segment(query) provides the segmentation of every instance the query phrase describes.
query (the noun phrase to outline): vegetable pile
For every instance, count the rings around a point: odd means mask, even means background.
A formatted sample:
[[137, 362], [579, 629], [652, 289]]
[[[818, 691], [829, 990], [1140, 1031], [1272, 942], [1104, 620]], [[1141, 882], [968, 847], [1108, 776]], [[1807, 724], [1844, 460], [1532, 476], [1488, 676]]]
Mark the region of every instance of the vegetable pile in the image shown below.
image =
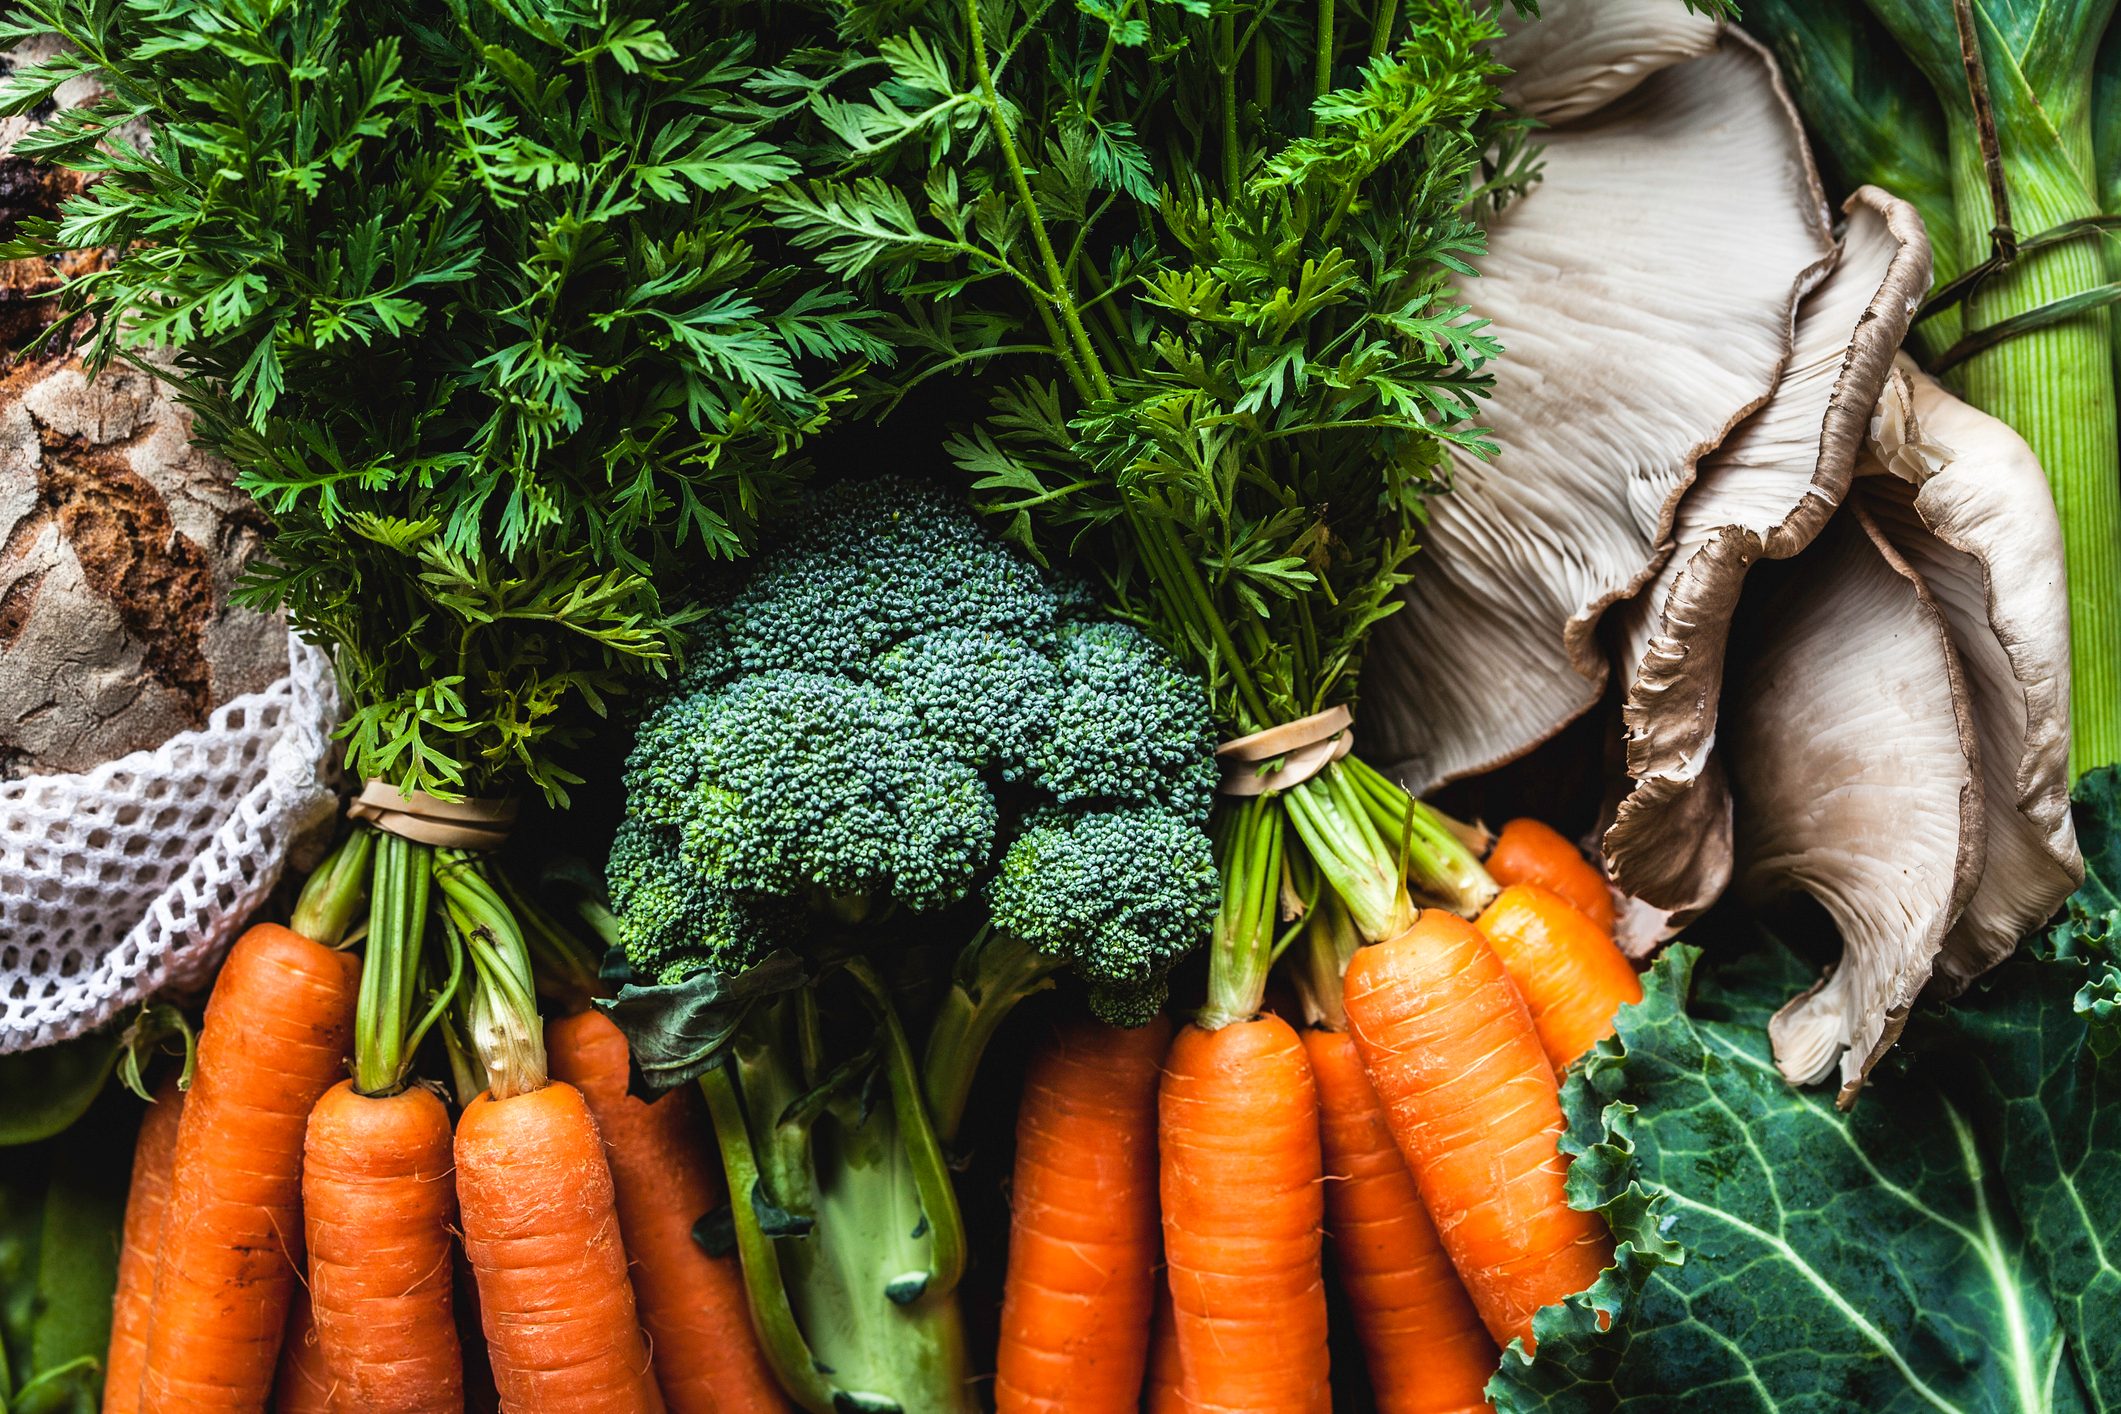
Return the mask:
[[[1, 109], [42, 117], [10, 140], [71, 193], [18, 219], [8, 244], [60, 316], [0, 394], [0, 420], [72, 349], [83, 401], [117, 388], [234, 472], [239, 604], [279, 614], [337, 666], [348, 808], [203, 987], [59, 1050], [0, 1061], [0, 1141], [28, 1157], [0, 1188], [0, 1410], [894, 1414], [1784, 1407], [2098, 1409], [2121, 1404], [2111, 1265], [2121, 823], [2113, 615], [2121, 542], [2093, 5], [2026, 18], [1985, 5], [1634, 0], [800, 0], [792, 5], [17, 1]], [[0, 702], [23, 622], [0, 595]], [[1797, 110], [1831, 155], [1831, 209]], [[1864, 67], [1885, 32], [1912, 66]]]

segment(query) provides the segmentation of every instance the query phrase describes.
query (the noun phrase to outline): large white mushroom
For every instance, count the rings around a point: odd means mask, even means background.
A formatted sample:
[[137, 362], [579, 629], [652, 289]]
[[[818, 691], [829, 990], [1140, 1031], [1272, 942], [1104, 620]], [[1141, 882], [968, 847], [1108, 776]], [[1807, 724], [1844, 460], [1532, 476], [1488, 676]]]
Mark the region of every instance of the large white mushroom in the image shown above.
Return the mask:
[[1812, 550], [1747, 607], [1752, 651], [1740, 653], [1728, 685], [1728, 769], [1737, 802], [1741, 889], [1756, 899], [1801, 888], [1819, 900], [1840, 929], [1845, 954], [1821, 982], [1778, 1012], [1769, 1028], [1778, 1065], [1792, 1083], [1816, 1082], [1840, 1067], [1844, 1101], [1899, 1033], [1951, 925], [1972, 895], [1982, 860], [1985, 826], [1973, 715], [1943, 611], [1869, 514], [1856, 507], [1833, 519]]
[[1978, 721], [1988, 853], [1976, 892], [1947, 935], [1931, 989], [1947, 996], [2010, 954], [2020, 937], [2047, 918], [2082, 878], [2083, 869], [2068, 805], [2069, 667], [2067, 590], [2060, 530], [2042, 469], [2028, 446], [2008, 425], [1958, 400], [1903, 356], [1881, 399], [1872, 437], [1858, 466], [1861, 501], [1925, 583], [1945, 615]]
[[1622, 890], [1684, 921], [1722, 893], [1731, 873], [1731, 804], [1714, 754], [1727, 635], [1747, 572], [1758, 560], [1789, 558], [1808, 546], [1849, 491], [1858, 451], [1910, 320], [1930, 280], [1930, 251], [1914, 208], [1872, 187], [1851, 196], [1837, 265], [1800, 308], [1793, 355], [1772, 399], [1702, 463], [1701, 473], [1681, 505], [1674, 531], [1675, 550], [1640, 594], [1616, 611], [1628, 785], [1602, 843], [1615, 878]]
[[1363, 720], [1370, 750], [1419, 790], [1517, 758], [1600, 700], [1609, 647], [1619, 668], [1623, 771], [1602, 845], [1643, 943], [1708, 907], [1734, 878], [1748, 898], [1808, 892], [1838, 925], [1843, 956], [1772, 1025], [1777, 1064], [1796, 1083], [1837, 1075], [1847, 1104], [1921, 996], [1956, 992], [2048, 914], [2082, 873], [2066, 805], [2067, 635], [2058, 534], [2040, 470], [2018, 438], [1893, 357], [1930, 279], [1928, 243], [1909, 205], [1872, 188], [1850, 198], [1838, 242], [1830, 237], [1811, 161], [1770, 63], [1756, 48], [1666, 0], [1553, 0], [1502, 43], [1514, 102], [1548, 121], [1545, 179], [1491, 226], [1491, 251], [1467, 295], [1504, 339], [1491, 417], [1500, 455], [1458, 462], [1402, 613], [1382, 628], [1369, 670]]
[[[1797, 119], [1765, 53], [1735, 30], [1722, 33], [1709, 53], [1682, 62], [1689, 45], [1667, 45], [1630, 67], [1586, 38], [1643, 10], [1556, 1], [1518, 41], [1533, 85], [1532, 57], [1570, 70], [1588, 52], [1603, 83], [1640, 78], [1614, 101], [1544, 132], [1543, 179], [1494, 221], [1481, 277], [1464, 292], [1506, 345], [1487, 417], [1501, 450], [1493, 460], [1457, 459], [1452, 492], [1434, 500], [1431, 531], [1403, 612], [1382, 624], [1366, 670], [1365, 747], [1418, 790], [1508, 761], [1539, 743], [1598, 701], [1607, 670], [1595, 629], [1606, 607], [1636, 591], [1667, 554], [1674, 515], [1700, 460], [1771, 394], [1789, 353], [1795, 303], [1825, 275], [1835, 247]], [[1574, 43], [1532, 45], [1531, 35], [1549, 23], [1578, 36]], [[1673, 0], [1662, 9], [1694, 33], [1697, 23]]]

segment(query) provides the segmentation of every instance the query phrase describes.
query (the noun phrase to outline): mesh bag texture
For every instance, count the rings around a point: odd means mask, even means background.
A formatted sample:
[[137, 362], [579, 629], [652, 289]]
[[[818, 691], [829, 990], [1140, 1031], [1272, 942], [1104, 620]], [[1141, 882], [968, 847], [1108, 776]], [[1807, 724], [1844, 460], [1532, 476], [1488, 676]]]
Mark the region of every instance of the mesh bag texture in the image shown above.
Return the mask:
[[38, 776], [0, 784], [0, 1054], [29, 1049], [83, 1034], [161, 989], [202, 984], [234, 935], [277, 882], [293, 844], [329, 817], [335, 804], [330, 735], [339, 710], [335, 678], [327, 655], [289, 634], [289, 672], [264, 690], [236, 697], [211, 714], [205, 726], [78, 774]]

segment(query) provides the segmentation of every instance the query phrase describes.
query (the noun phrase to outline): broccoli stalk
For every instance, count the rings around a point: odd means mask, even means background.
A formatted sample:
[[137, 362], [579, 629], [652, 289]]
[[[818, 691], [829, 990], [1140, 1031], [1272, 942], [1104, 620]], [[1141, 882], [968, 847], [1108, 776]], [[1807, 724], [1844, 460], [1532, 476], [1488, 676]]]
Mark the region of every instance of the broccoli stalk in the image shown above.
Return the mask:
[[[968, 1409], [966, 1350], [953, 1296], [965, 1248], [942, 1146], [955, 1137], [984, 1049], [1022, 998], [1072, 976], [1095, 1015], [1120, 1026], [1142, 1025], [1163, 1006], [1168, 969], [1206, 938], [1219, 892], [1207, 821], [1216, 777], [1205, 688], [1136, 628], [1087, 615], [1085, 599], [988, 534], [962, 505], [932, 489], [889, 480], [827, 489], [708, 607], [682, 685], [640, 724], [628, 766], [626, 814], [606, 868], [618, 934], [637, 976], [611, 1006], [652, 1086], [701, 1081], [724, 1149], [736, 1242], [761, 1338], [789, 1394], [810, 1411]], [[969, 940], [938, 967], [937, 937]], [[900, 1011], [929, 1023], [910, 1036]]]
[[[927, 1118], [910, 1044], [882, 983], [865, 963], [854, 962], [843, 971], [875, 1015], [876, 1035], [867, 1050], [833, 1067], [827, 1062], [818, 1003], [811, 992], [791, 993], [755, 1010], [722, 1061], [702, 1078], [733, 1201], [731, 1211], [749, 1299], [765, 1351], [784, 1387], [809, 1409], [877, 1411], [960, 1408], [969, 1372], [961, 1314], [952, 1296], [964, 1266], [965, 1235], [939, 1140]], [[882, 1076], [879, 1095], [850, 1082], [865, 1072]], [[912, 1402], [908, 1390], [937, 1391], [945, 1403]]]

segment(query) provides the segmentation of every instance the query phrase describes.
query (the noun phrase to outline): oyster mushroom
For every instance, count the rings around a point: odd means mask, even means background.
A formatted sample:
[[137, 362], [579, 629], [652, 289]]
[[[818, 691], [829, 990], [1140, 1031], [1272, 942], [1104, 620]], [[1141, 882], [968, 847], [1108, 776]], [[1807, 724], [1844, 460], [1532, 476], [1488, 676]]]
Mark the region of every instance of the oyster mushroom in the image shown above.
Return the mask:
[[1810, 550], [1749, 600], [1745, 630], [1753, 649], [1736, 654], [1724, 722], [1737, 826], [1740, 891], [1753, 900], [1801, 889], [1817, 899], [1839, 926], [1845, 952], [1821, 982], [1779, 1010], [1769, 1027], [1776, 1063], [1792, 1083], [1814, 1083], [1839, 1069], [1842, 1105], [1850, 1104], [1869, 1069], [1898, 1036], [1950, 930], [1974, 892], [1984, 853], [1985, 822], [1972, 707], [1942, 608], [1867, 511], [1853, 503], [1827, 526]]
[[2084, 876], [2068, 798], [2069, 686], [2068, 606], [2060, 528], [2041, 467], [2022, 439], [2004, 423], [1961, 402], [1902, 356], [1880, 402], [1873, 435], [1857, 467], [1861, 502], [1925, 583], [1943, 612], [1972, 697], [1979, 736], [1987, 848], [1976, 892], [1945, 938], [1930, 990], [1948, 997], [2011, 953], [2021, 937], [2048, 917]]
[[1793, 354], [1771, 400], [1708, 457], [1678, 511], [1674, 552], [1642, 592], [1617, 611], [1627, 785], [1602, 845], [1619, 888], [1683, 921], [1713, 902], [1730, 879], [1732, 845], [1729, 795], [1714, 755], [1727, 635], [1747, 571], [1760, 559], [1786, 559], [1808, 546], [1849, 491], [1858, 452], [1901, 342], [1930, 279], [1930, 251], [1914, 208], [1874, 188], [1862, 188], [1850, 198], [1839, 260], [1830, 275], [1800, 306]]
[[1789, 352], [1794, 304], [1823, 277], [1833, 251], [1825, 209], [1795, 115], [1763, 51], [1740, 33], [1725, 31], [1710, 54], [1651, 73], [1617, 101], [1545, 133], [1544, 178], [1491, 224], [1489, 253], [1464, 294], [1506, 345], [1488, 415], [1500, 453], [1493, 459], [1457, 458], [1452, 492], [1434, 499], [1429, 538], [1403, 612], [1379, 625], [1366, 671], [1365, 748], [1417, 791], [1511, 760], [1548, 737], [1599, 699], [1607, 669], [1595, 630], [1603, 610], [1636, 590], [1666, 554], [1676, 505], [1693, 479], [1698, 461], [1771, 394]]
[[1546, 0], [1535, 18], [1507, 9], [1502, 19], [1508, 36], [1493, 46], [1494, 56], [1513, 71], [1501, 81], [1504, 96], [1513, 106], [1548, 124], [1577, 120], [1610, 103], [1662, 68], [1706, 55], [1715, 48], [1721, 28], [1717, 20], [1688, 9], [1680, 0]]

